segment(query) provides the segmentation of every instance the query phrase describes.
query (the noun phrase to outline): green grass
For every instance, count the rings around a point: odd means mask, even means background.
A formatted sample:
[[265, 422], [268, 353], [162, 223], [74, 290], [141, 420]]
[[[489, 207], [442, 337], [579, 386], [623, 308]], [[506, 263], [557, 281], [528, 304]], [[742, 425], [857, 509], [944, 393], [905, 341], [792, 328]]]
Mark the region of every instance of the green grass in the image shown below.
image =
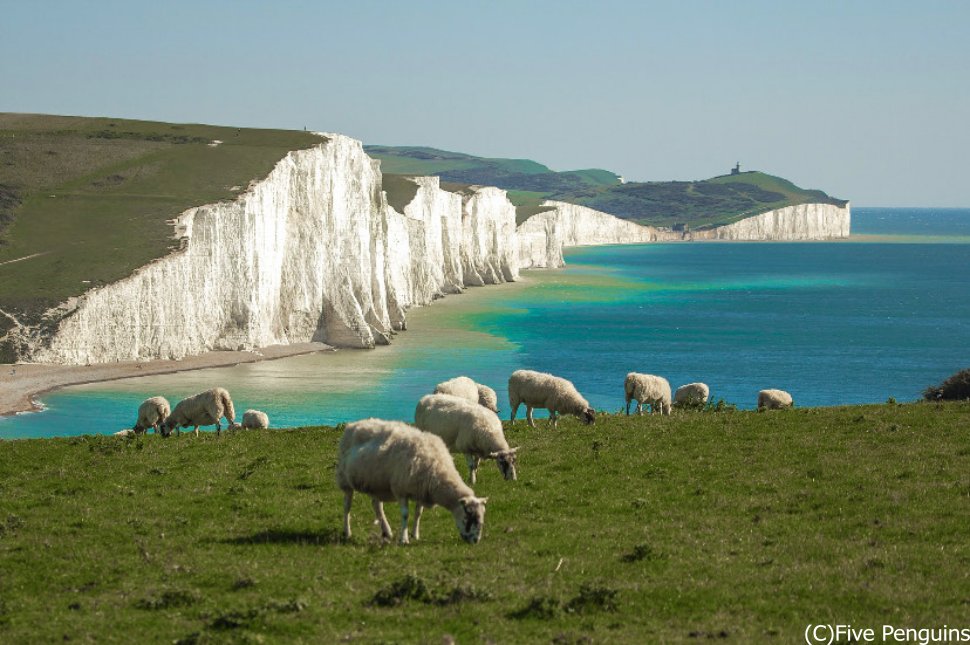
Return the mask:
[[[0, 113], [0, 308], [19, 316], [23, 322], [35, 322], [42, 311], [92, 287], [121, 279], [137, 268], [167, 253], [174, 243], [168, 220], [190, 207], [234, 198], [254, 180], [264, 177], [289, 150], [311, 147], [322, 140], [304, 131], [265, 130], [110, 119]], [[215, 148], [207, 145], [215, 139], [224, 142]]]
[[108, 436], [3, 442], [0, 456], [0, 642], [283, 642], [440, 642], [446, 633], [463, 642], [784, 642], [800, 642], [807, 623], [916, 626], [958, 625], [970, 616], [970, 547], [966, 538], [970, 492], [970, 405], [922, 403], [771, 412], [681, 413], [669, 418], [601, 416], [592, 428], [567, 418], [557, 430], [517, 426], [506, 434], [520, 449], [519, 482], [502, 482], [494, 465], [484, 465], [476, 492], [489, 497], [485, 537], [477, 546], [461, 543], [449, 514], [439, 509], [427, 513], [421, 541], [406, 547], [379, 544], [368, 499], [358, 494], [354, 508], [355, 537], [347, 544], [341, 538], [341, 496], [333, 481], [338, 430], [324, 428], [124, 440]]
[[830, 197], [822, 191], [801, 189], [788, 180], [759, 172], [747, 172], [698, 181], [652, 182], [630, 182], [621, 184], [617, 175], [609, 171], [596, 169], [556, 172], [538, 163], [526, 160], [480, 158], [465, 154], [418, 147], [366, 146], [367, 153], [381, 160], [384, 171], [417, 175], [439, 175], [443, 181], [464, 184], [492, 185], [508, 190], [510, 198], [517, 207], [517, 219], [520, 223], [532, 215], [549, 209], [539, 206], [543, 200], [552, 199], [581, 205], [645, 224], [679, 229], [686, 225], [696, 229], [717, 227], [778, 208], [812, 202], [844, 205], [845, 201]]
[[844, 206], [846, 202], [829, 196], [822, 191], [801, 189], [788, 180], [755, 171], [700, 181], [654, 182], [644, 183], [632, 182], [619, 186], [586, 190], [564, 197], [565, 201], [570, 201], [646, 224], [680, 229], [685, 225], [695, 229], [718, 227], [771, 210], [806, 203], [824, 203]]

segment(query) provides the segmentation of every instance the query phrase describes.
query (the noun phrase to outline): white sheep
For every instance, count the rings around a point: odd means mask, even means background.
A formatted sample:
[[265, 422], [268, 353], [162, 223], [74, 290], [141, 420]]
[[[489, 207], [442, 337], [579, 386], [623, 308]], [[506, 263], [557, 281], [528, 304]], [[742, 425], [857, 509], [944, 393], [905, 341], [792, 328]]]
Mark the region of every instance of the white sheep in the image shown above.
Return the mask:
[[506, 440], [500, 419], [494, 412], [462, 398], [445, 394], [425, 395], [417, 405], [415, 412], [415, 425], [422, 430], [434, 434], [442, 439], [450, 450], [464, 454], [470, 471], [469, 482], [474, 485], [477, 479], [476, 474], [481, 459], [495, 459], [501, 473], [506, 480], [516, 480], [516, 448], [510, 448]]
[[265, 429], [269, 428], [269, 419], [266, 413], [258, 410], [250, 409], [244, 412], [242, 419], [241, 427], [248, 429]]
[[478, 383], [476, 384], [478, 391], [478, 403], [485, 408], [497, 414], [498, 413], [497, 396], [495, 390], [488, 386], [483, 384]]
[[446, 394], [459, 397], [477, 403], [494, 412], [498, 413], [497, 396], [493, 389], [485, 385], [477, 383], [467, 376], [459, 376], [438, 384], [434, 389], [434, 394]]
[[168, 436], [174, 428], [180, 433], [181, 428], [195, 425], [194, 432], [198, 436], [200, 426], [216, 424], [217, 433], [221, 432], [221, 426], [220, 419], [224, 416], [229, 422], [229, 428], [236, 428], [234, 407], [230, 395], [224, 388], [217, 387], [184, 399], [180, 401], [162, 425], [162, 436]]
[[709, 398], [709, 385], [699, 382], [682, 385], [678, 388], [674, 394], [674, 405], [691, 404], [706, 404]]
[[643, 404], [650, 404], [651, 413], [659, 412], [667, 415], [671, 415], [671, 388], [669, 383], [665, 378], [654, 375], [631, 372], [626, 375], [624, 385], [626, 409], [626, 414], [629, 415], [631, 400], [637, 400], [636, 414], [642, 414]]
[[134, 433], [138, 434], [146, 431], [152, 427], [157, 434], [159, 432], [165, 419], [170, 415], [171, 409], [169, 402], [162, 396], [156, 396], [147, 399], [141, 403], [138, 409], [138, 414], [137, 421], [133, 428]]
[[348, 424], [339, 444], [336, 472], [337, 485], [344, 493], [344, 537], [351, 538], [350, 513], [354, 491], [369, 494], [383, 539], [391, 539], [392, 533], [383, 509], [383, 502], [398, 501], [401, 514], [400, 544], [408, 544], [408, 504], [412, 499], [415, 503], [414, 540], [420, 539], [420, 518], [424, 507], [442, 506], [451, 512], [463, 541], [475, 544], [480, 540], [484, 522], [486, 498], [477, 498], [472, 490], [462, 479], [444, 442], [437, 436], [401, 422], [370, 418]]
[[516, 370], [510, 377], [508, 387], [510, 405], [512, 409], [510, 422], [514, 423], [517, 410], [520, 404], [525, 403], [528, 423], [534, 428], [533, 408], [546, 408], [550, 413], [550, 421], [554, 428], [558, 425], [558, 414], [571, 414], [577, 416], [587, 425], [595, 422], [595, 412], [570, 381], [550, 374], [527, 370]]
[[793, 407], [793, 400], [791, 395], [786, 391], [775, 389], [767, 389], [759, 391], [757, 409], [780, 409], [788, 407]]

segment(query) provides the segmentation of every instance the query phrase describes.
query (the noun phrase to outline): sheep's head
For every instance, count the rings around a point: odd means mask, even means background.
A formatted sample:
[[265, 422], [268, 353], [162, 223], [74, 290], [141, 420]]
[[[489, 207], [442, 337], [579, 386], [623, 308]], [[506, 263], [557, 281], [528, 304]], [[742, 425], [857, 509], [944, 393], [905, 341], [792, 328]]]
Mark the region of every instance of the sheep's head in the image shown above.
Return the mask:
[[593, 408], [587, 407], [582, 413], [581, 418], [584, 424], [590, 425], [595, 422], [595, 412]]
[[171, 435], [172, 431], [176, 428], [178, 424], [170, 417], [165, 420], [159, 425], [160, 432], [163, 437], [167, 437]]
[[504, 451], [494, 452], [489, 455], [489, 458], [495, 459], [500, 470], [505, 480], [517, 480], [516, 465], [516, 454], [518, 447]]
[[473, 496], [469, 496], [459, 499], [460, 507], [453, 513], [462, 539], [470, 544], [474, 544], [480, 541], [484, 523], [485, 507], [488, 498], [477, 498]]

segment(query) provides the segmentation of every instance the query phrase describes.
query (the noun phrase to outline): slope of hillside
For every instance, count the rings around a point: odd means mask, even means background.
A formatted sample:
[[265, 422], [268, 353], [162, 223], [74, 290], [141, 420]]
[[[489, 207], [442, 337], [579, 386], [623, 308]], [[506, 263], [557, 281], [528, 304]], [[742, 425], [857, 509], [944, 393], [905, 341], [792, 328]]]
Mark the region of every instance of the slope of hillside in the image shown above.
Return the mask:
[[[0, 113], [0, 309], [27, 321], [35, 320], [45, 310], [92, 287], [121, 279], [137, 268], [167, 253], [173, 243], [170, 219], [191, 206], [231, 199], [246, 189], [252, 180], [262, 178], [291, 150], [310, 147], [322, 139], [303, 131], [265, 130], [111, 119]], [[0, 316], [0, 331], [11, 322], [6, 316]]]
[[421, 147], [366, 146], [367, 153], [381, 160], [385, 172], [416, 175], [431, 174], [440, 176], [443, 181], [464, 184], [494, 185], [507, 190], [511, 199], [517, 206], [519, 222], [548, 208], [540, 205], [548, 199], [573, 203], [652, 226], [706, 228], [724, 225], [771, 210], [807, 203], [820, 203], [844, 206], [846, 202], [829, 196], [820, 190], [805, 190], [785, 179], [760, 172], [746, 172], [697, 181], [651, 182], [622, 182], [618, 175], [606, 170], [588, 170], [556, 172], [541, 164], [529, 160], [491, 159]]
[[649, 225], [681, 228], [686, 225], [693, 229], [710, 228], [726, 225], [764, 212], [806, 203], [822, 203], [844, 207], [847, 201], [833, 198], [821, 191], [801, 189], [786, 179], [755, 171], [751, 171], [699, 181], [652, 182], [633, 182], [604, 189], [590, 189], [575, 192], [558, 198]]
[[517, 219], [520, 223], [533, 214], [551, 209], [540, 207], [542, 202], [557, 195], [621, 185], [620, 176], [606, 170], [596, 169], [556, 172], [541, 164], [530, 160], [520, 159], [486, 158], [425, 147], [400, 147], [369, 145], [364, 150], [371, 156], [381, 161], [382, 172], [403, 175], [437, 175], [454, 190], [471, 185], [495, 186], [508, 191], [510, 199], [517, 207]]

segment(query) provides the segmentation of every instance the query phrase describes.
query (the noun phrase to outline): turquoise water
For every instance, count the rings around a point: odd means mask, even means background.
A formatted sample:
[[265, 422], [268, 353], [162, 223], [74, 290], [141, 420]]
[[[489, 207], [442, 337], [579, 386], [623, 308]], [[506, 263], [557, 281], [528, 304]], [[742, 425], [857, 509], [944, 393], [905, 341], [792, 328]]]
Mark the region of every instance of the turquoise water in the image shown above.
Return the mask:
[[45, 412], [0, 419], [0, 437], [56, 436], [114, 431], [131, 425], [140, 400], [161, 393], [172, 401], [217, 384], [230, 388], [239, 412], [250, 406], [268, 411], [275, 426], [330, 424], [367, 416], [411, 419], [415, 402], [441, 380], [463, 373], [498, 389], [503, 417], [509, 414], [504, 384], [512, 370], [528, 367], [569, 377], [597, 409], [615, 411], [623, 406], [622, 382], [628, 370], [662, 374], [675, 386], [697, 380], [710, 384], [713, 396], [747, 408], [754, 407], [758, 389], [773, 387], [788, 390], [800, 406], [915, 400], [926, 386], [970, 365], [970, 216], [970, 209], [857, 209], [853, 213], [853, 233], [895, 240], [852, 243], [665, 244], [586, 248], [569, 251], [567, 270], [527, 272], [525, 284], [472, 290], [473, 296], [451, 297], [411, 314], [411, 330], [400, 335], [392, 347], [297, 357], [269, 362], [69, 388], [44, 397]]

